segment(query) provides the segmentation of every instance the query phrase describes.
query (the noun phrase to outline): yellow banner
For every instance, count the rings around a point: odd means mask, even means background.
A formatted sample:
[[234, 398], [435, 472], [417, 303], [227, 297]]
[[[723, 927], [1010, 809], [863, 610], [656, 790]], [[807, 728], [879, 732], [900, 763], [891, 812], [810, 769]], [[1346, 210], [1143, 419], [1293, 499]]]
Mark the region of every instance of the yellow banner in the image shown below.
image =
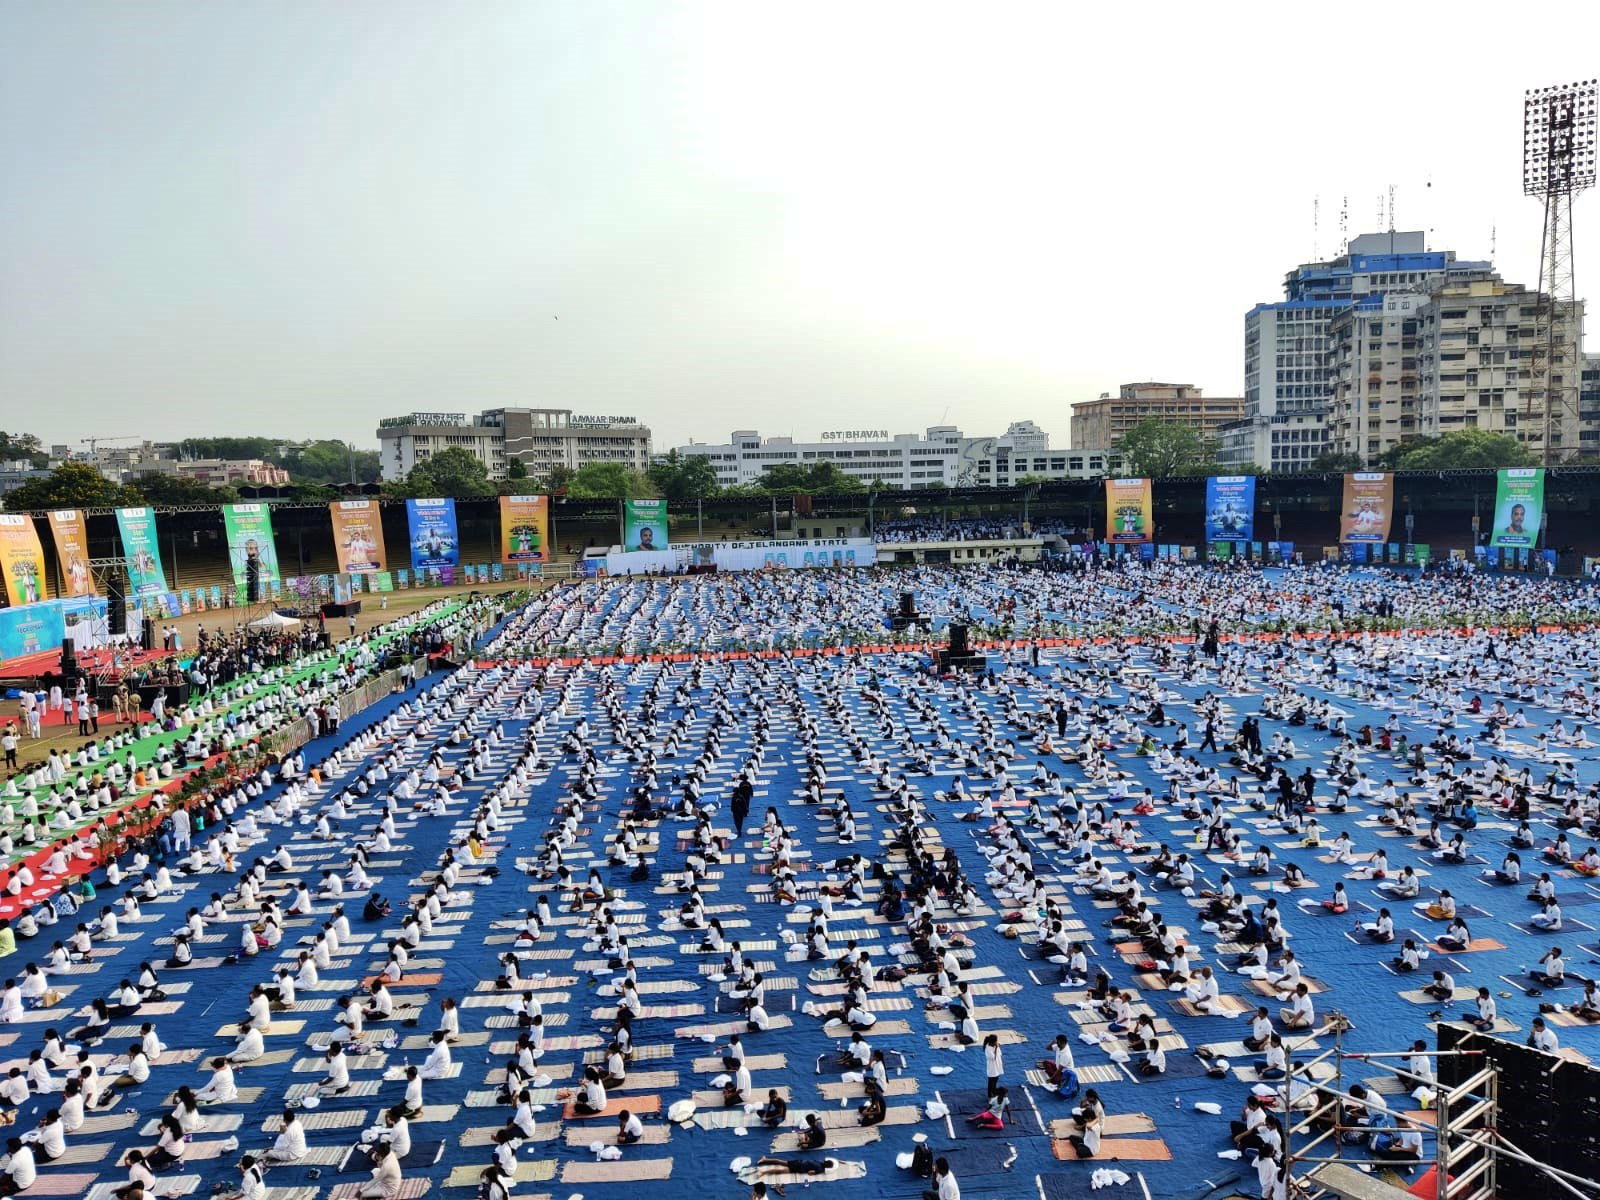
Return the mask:
[[386, 552], [379, 503], [375, 500], [344, 500], [330, 503], [330, 508], [340, 572], [362, 574], [386, 571]]
[[1393, 511], [1393, 475], [1388, 473], [1350, 473], [1345, 475], [1341, 519], [1341, 543], [1381, 544], [1388, 540]]
[[61, 580], [62, 594], [68, 598], [94, 595], [94, 583], [89, 564], [90, 560], [85, 518], [79, 510], [58, 510], [49, 512], [48, 517], [55, 546]]
[[1151, 542], [1153, 538], [1153, 505], [1151, 480], [1147, 478], [1109, 479], [1105, 480], [1107, 507], [1107, 542], [1114, 544], [1133, 544]]
[[0, 514], [0, 571], [3, 575], [6, 593], [10, 605], [14, 607], [44, 601], [46, 591], [44, 555], [39, 537], [31, 517], [13, 514]]
[[502, 561], [506, 565], [547, 563], [554, 556], [551, 544], [548, 495], [500, 497]]

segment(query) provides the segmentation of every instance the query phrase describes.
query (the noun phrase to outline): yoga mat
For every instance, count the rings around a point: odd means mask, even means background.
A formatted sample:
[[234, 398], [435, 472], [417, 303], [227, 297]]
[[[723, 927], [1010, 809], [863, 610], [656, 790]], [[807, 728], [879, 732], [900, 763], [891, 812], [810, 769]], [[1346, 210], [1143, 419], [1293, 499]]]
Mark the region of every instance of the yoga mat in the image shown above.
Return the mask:
[[[556, 1160], [519, 1161], [516, 1166], [515, 1181], [519, 1183], [546, 1181], [555, 1178]], [[441, 1185], [446, 1188], [477, 1187], [485, 1165], [473, 1163], [454, 1167]]]
[[[857, 1148], [878, 1142], [882, 1136], [878, 1127], [863, 1127], [857, 1126], [829, 1130], [826, 1147], [820, 1153], [826, 1153], [834, 1149]], [[802, 1130], [780, 1132], [772, 1139], [771, 1152], [775, 1154], [802, 1151], [800, 1140]]]
[[566, 1183], [611, 1183], [667, 1179], [671, 1177], [673, 1160], [669, 1157], [658, 1159], [625, 1159], [612, 1161], [570, 1162], [564, 1165], [561, 1174], [561, 1182]]
[[586, 1121], [608, 1119], [615, 1119], [624, 1109], [639, 1115], [661, 1112], [661, 1098], [658, 1094], [619, 1099], [608, 1097], [608, 1103], [602, 1111], [595, 1113], [577, 1113], [573, 1102], [569, 1102], [564, 1106], [563, 1115], [564, 1119]]
[[[824, 1173], [813, 1175], [803, 1175], [790, 1172], [776, 1172], [769, 1168], [763, 1168], [759, 1174], [754, 1166], [740, 1171], [737, 1177], [746, 1185], [759, 1179], [765, 1181], [770, 1188], [777, 1184], [786, 1186], [798, 1183], [804, 1184], [864, 1178], [867, 1173], [865, 1162], [856, 1161], [835, 1160], [834, 1166]], [[812, 1152], [819, 1158], [830, 1157], [824, 1151]]]

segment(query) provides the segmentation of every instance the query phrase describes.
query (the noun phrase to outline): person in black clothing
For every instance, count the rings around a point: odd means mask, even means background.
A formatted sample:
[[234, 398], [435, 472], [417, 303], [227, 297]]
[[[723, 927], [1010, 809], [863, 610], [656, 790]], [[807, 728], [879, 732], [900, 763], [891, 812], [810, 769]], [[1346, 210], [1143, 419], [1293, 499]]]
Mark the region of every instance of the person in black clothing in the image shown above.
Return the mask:
[[753, 787], [748, 779], [741, 779], [733, 793], [730, 806], [735, 828], [736, 837], [742, 835], [742, 827], [749, 813], [753, 791]]
[[826, 1146], [827, 1132], [816, 1113], [808, 1113], [805, 1119], [806, 1122], [799, 1135], [799, 1145], [802, 1150], [815, 1150]]

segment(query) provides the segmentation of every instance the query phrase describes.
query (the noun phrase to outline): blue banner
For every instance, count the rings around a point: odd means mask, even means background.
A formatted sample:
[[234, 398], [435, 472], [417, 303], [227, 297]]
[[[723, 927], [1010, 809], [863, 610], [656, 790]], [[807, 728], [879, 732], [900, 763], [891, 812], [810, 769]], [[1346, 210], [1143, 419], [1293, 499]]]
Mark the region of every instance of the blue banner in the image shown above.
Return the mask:
[[419, 573], [429, 569], [442, 573], [448, 567], [452, 576], [461, 559], [454, 499], [407, 499], [407, 511], [412, 569]]
[[1252, 476], [1225, 476], [1221, 477], [1208, 477], [1206, 492], [1205, 535], [1208, 542], [1252, 541], [1253, 536], [1256, 478]]
[[0, 661], [20, 658], [50, 650], [59, 651], [65, 634], [65, 620], [61, 604], [55, 600], [0, 609]]

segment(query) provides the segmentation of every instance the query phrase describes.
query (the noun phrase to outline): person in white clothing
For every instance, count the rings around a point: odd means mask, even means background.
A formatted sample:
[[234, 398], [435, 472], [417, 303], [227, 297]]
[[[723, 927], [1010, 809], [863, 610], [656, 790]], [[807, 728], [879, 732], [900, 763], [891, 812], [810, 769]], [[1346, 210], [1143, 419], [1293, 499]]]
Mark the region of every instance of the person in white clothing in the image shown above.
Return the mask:
[[359, 1195], [363, 1200], [397, 1200], [401, 1192], [402, 1178], [398, 1157], [388, 1144], [379, 1143], [373, 1150], [375, 1164], [371, 1172], [371, 1180], [360, 1188]]
[[270, 1164], [281, 1164], [298, 1162], [307, 1152], [307, 1143], [304, 1128], [300, 1123], [296, 1112], [291, 1109], [285, 1109], [282, 1114], [282, 1127], [273, 1144], [264, 1156], [264, 1161]]
[[216, 1057], [211, 1060], [212, 1073], [208, 1082], [196, 1092], [196, 1100], [203, 1104], [229, 1103], [237, 1099], [237, 1091], [232, 1064], [225, 1057]]
[[436, 1080], [450, 1078], [453, 1063], [446, 1035], [441, 1029], [432, 1035], [432, 1045], [428, 1056], [420, 1070], [421, 1078]]

